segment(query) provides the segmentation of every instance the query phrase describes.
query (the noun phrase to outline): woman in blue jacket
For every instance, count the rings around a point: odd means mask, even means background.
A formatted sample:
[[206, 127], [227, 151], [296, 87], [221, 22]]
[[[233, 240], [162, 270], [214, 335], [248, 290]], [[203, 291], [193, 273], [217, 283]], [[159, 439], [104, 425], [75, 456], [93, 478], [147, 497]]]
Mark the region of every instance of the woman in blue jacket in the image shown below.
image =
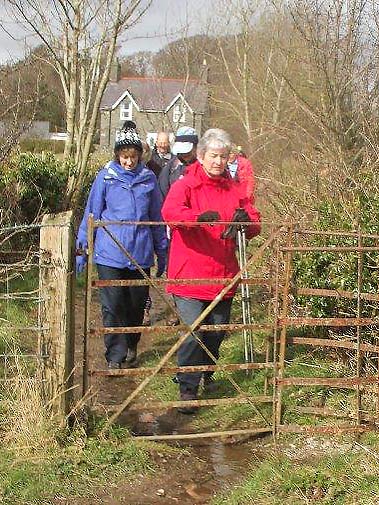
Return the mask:
[[[78, 234], [77, 248], [82, 250], [87, 248], [87, 222], [89, 213], [93, 214], [95, 220], [108, 221], [161, 221], [161, 197], [155, 174], [141, 162], [143, 148], [134, 123], [128, 120], [117, 136], [114, 151], [114, 159], [108, 162], [98, 174], [92, 186]], [[167, 240], [164, 226], [132, 225], [123, 225], [114, 224], [106, 226], [146, 273], [150, 276], [150, 269], [154, 264], [154, 252], [157, 257], [157, 276], [163, 275], [166, 264]], [[145, 304], [148, 296], [148, 286], [129, 286], [125, 287], [109, 286], [100, 289], [103, 323], [104, 327], [132, 326], [142, 326]], [[105, 231], [100, 227], [95, 229], [94, 244], [94, 263], [96, 263], [99, 279], [103, 280], [118, 279], [142, 279], [142, 274]], [[104, 339], [106, 350], [105, 355], [109, 368], [120, 368], [124, 361], [126, 367], [136, 366], [137, 348], [141, 333], [118, 333], [105, 335]], [[83, 271], [86, 260], [85, 256], [77, 256], [77, 272]]]

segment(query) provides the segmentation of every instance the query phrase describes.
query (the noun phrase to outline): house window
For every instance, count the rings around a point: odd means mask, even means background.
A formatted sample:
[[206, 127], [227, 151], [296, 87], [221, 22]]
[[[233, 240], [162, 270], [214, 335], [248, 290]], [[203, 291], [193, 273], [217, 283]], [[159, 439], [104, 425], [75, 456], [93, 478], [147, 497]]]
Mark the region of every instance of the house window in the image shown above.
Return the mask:
[[182, 105], [178, 104], [180, 105], [175, 105], [173, 112], [173, 122], [176, 123], [184, 123], [186, 120], [186, 109], [185, 105]]
[[124, 120], [123, 121], [132, 119], [132, 103], [131, 101], [128, 103], [122, 102], [120, 106], [120, 120]]
[[149, 145], [151, 148], [152, 149], [154, 148], [157, 136], [157, 133], [153, 132], [148, 132], [146, 135], [146, 140]]

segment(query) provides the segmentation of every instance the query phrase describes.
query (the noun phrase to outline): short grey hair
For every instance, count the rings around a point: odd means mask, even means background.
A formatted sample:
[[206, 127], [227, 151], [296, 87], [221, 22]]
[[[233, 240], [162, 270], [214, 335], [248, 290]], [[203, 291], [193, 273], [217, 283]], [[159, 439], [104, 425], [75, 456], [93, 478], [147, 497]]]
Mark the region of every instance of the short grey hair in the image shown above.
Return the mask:
[[222, 149], [226, 149], [229, 153], [232, 147], [232, 143], [230, 135], [225, 131], [221, 129], [217, 128], [213, 128], [207, 130], [199, 141], [197, 149], [198, 154], [203, 157], [206, 152], [211, 148]]

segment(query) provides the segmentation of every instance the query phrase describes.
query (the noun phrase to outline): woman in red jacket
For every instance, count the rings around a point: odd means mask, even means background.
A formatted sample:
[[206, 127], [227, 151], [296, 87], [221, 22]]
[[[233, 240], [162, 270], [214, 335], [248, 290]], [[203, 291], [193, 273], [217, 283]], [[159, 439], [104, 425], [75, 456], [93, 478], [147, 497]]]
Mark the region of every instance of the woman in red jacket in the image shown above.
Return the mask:
[[[252, 205], [243, 188], [230, 177], [227, 166], [231, 145], [230, 135], [221, 129], [211, 129], [206, 131], [198, 145], [197, 154], [197, 161], [188, 167], [186, 175], [172, 186], [167, 196], [162, 209], [163, 219], [168, 222], [203, 223], [195, 226], [186, 224], [171, 226], [171, 244], [168, 267], [168, 279], [215, 278], [232, 278], [239, 270], [236, 254], [235, 233], [226, 233], [227, 225], [216, 224], [218, 221], [241, 222], [250, 222], [246, 227], [246, 238], [250, 238], [260, 233], [260, 214]], [[192, 324], [225, 286], [211, 283], [196, 285], [168, 285], [167, 291], [173, 294], [175, 303], [183, 321], [187, 324]], [[189, 336], [178, 351], [178, 365], [183, 366], [213, 364], [212, 360], [197, 342], [193, 336]], [[212, 386], [212, 373], [177, 373], [181, 400], [196, 400], [202, 374], [206, 390]], [[232, 300], [236, 289], [232, 289], [204, 320], [204, 324], [225, 324], [229, 322]], [[198, 336], [213, 355], [218, 359], [220, 346], [225, 334], [225, 331], [198, 332]], [[193, 413], [195, 409], [188, 407], [180, 410], [184, 413]]]
[[241, 154], [240, 146], [233, 144], [229, 155], [228, 162], [228, 169], [231, 176], [235, 181], [240, 183], [245, 188], [246, 194], [251, 200], [254, 203], [254, 192], [255, 188], [254, 171], [253, 167], [250, 161], [245, 156]]

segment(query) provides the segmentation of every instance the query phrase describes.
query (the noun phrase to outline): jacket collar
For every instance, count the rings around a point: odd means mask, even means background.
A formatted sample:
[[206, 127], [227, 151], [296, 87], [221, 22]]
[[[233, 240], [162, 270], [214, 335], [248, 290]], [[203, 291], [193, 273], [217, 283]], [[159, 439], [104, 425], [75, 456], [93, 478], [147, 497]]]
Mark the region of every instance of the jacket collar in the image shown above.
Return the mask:
[[191, 186], [196, 187], [200, 185], [206, 184], [212, 186], [217, 186], [226, 187], [230, 185], [231, 178], [227, 168], [222, 176], [215, 177], [211, 177], [207, 175], [201, 163], [197, 160], [190, 165], [186, 168], [185, 175], [188, 176], [188, 181], [190, 182]]
[[116, 179], [122, 182], [126, 182], [132, 184], [143, 181], [149, 178], [149, 171], [145, 170], [145, 166], [143, 163], [139, 162], [137, 166], [134, 170], [125, 170], [119, 163], [114, 160], [111, 160], [105, 165], [106, 173], [105, 177], [108, 178]]

